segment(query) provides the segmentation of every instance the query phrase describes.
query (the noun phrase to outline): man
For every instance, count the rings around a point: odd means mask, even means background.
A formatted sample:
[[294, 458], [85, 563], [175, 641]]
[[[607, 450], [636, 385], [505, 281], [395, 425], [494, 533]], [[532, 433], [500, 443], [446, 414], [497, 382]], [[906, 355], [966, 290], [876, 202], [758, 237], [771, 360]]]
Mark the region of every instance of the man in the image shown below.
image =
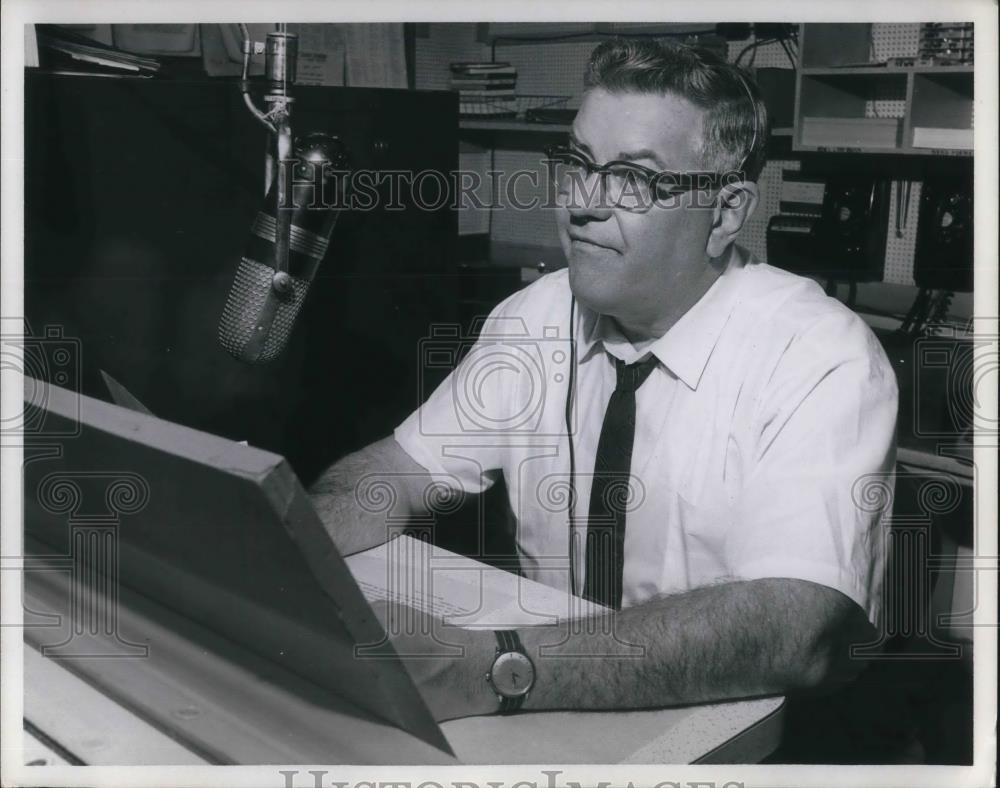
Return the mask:
[[[585, 94], [568, 147], [550, 152], [557, 186], [557, 224], [569, 269], [546, 276], [496, 307], [476, 347], [428, 401], [389, 437], [335, 464], [313, 488], [314, 501], [339, 548], [349, 553], [385, 539], [384, 521], [359, 509], [353, 485], [368, 473], [393, 475], [400, 506], [414, 514], [425, 510], [422, 494], [430, 478], [461, 492], [480, 492], [503, 472], [518, 521], [517, 545], [525, 575], [610, 607], [596, 634], [579, 632], [570, 623], [503, 633], [445, 630], [440, 637], [461, 646], [463, 656], [407, 662], [438, 718], [524, 709], [596, 709], [652, 707], [826, 688], [852, 678], [857, 671], [848, 646], [876, 640], [884, 559], [882, 511], [858, 501], [859, 483], [891, 473], [897, 393], [893, 373], [878, 343], [860, 319], [809, 281], [756, 262], [734, 242], [759, 201], [756, 180], [765, 161], [766, 113], [753, 83], [734, 67], [690, 48], [620, 40], [598, 45], [588, 66]], [[568, 508], [554, 504], [546, 483], [567, 481], [573, 498]], [[526, 353], [530, 338], [543, 372], [508, 362]]]

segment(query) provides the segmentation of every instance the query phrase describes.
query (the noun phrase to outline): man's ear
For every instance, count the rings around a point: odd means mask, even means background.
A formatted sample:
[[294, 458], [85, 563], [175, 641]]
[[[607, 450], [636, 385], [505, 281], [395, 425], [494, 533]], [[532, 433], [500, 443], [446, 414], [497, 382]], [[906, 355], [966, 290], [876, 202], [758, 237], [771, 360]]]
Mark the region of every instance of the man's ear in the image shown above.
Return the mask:
[[756, 208], [759, 201], [758, 185], [754, 182], [738, 181], [722, 185], [714, 208], [713, 223], [706, 250], [709, 257], [714, 258], [721, 256], [738, 235]]

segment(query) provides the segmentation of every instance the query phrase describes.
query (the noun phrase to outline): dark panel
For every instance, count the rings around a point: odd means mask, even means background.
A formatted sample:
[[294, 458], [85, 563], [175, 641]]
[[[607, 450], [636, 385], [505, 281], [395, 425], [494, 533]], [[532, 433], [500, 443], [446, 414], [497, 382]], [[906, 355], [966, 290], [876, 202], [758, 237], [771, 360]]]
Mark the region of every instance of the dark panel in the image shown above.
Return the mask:
[[[99, 369], [114, 375], [158, 416], [284, 454], [305, 482], [337, 456], [388, 433], [418, 402], [418, 339], [428, 334], [430, 323], [455, 321], [455, 212], [447, 205], [435, 210], [418, 210], [404, 192], [401, 209], [344, 214], [283, 358], [271, 366], [249, 367], [229, 357], [216, 342], [217, 324], [253, 218], [263, 198], [265, 131], [247, 112], [232, 81], [170, 81], [74, 77], [29, 73], [26, 82], [25, 144], [25, 310], [34, 332], [59, 324], [65, 336], [80, 338], [82, 391], [107, 400]], [[297, 135], [316, 130], [341, 135], [359, 167], [451, 171], [457, 167], [457, 107], [454, 95], [413, 91], [309, 87], [298, 89], [292, 125]]]

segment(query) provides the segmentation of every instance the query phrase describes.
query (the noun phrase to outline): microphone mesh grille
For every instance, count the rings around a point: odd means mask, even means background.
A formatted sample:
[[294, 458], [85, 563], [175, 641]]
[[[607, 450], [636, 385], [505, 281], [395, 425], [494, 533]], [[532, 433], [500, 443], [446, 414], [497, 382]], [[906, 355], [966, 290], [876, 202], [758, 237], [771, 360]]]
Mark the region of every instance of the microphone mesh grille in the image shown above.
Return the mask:
[[266, 363], [278, 357], [286, 346], [296, 317], [301, 307], [309, 286], [308, 281], [291, 276], [292, 288], [279, 302], [275, 318], [259, 353], [249, 356], [247, 346], [254, 334], [254, 330], [272, 290], [271, 284], [274, 271], [271, 267], [243, 257], [238, 267], [219, 325], [219, 340], [224, 349], [237, 358], [253, 363]]

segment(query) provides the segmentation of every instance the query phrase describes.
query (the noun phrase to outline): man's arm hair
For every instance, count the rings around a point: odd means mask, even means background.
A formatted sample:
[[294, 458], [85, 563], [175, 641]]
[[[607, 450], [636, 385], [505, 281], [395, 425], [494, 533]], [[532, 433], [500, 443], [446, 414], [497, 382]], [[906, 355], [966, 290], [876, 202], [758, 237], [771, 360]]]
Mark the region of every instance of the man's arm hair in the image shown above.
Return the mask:
[[395, 499], [391, 511], [393, 518], [425, 513], [423, 492], [431, 480], [430, 474], [407, 454], [393, 437], [389, 436], [341, 459], [325, 471], [310, 488], [309, 493], [313, 504], [328, 532], [341, 554], [348, 554], [364, 550], [387, 541], [386, 520], [389, 511], [374, 512], [362, 505], [359, 483], [367, 477], [372, 477], [391, 486]]
[[608, 615], [595, 632], [574, 632], [571, 621], [559, 631], [543, 626], [519, 631], [539, 675], [525, 708], [544, 709], [566, 708], [595, 709], [655, 707], [805, 691], [826, 690], [851, 681], [864, 665], [850, 656], [850, 644], [873, 642], [875, 633], [859, 606], [836, 590], [802, 580], [771, 578], [723, 583], [657, 599]]

